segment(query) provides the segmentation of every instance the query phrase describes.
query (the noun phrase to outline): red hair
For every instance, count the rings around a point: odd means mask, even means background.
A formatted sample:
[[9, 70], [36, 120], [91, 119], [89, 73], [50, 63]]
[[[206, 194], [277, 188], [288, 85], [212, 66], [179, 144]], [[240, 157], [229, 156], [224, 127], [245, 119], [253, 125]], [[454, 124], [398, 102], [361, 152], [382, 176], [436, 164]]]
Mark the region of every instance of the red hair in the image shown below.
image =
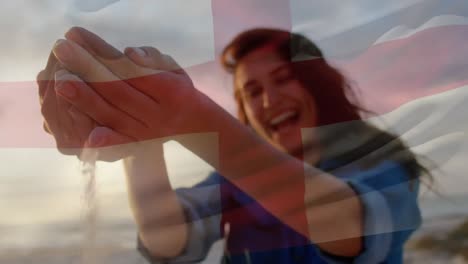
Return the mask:
[[[246, 31], [240, 34], [231, 41], [222, 52], [221, 63], [228, 72], [234, 73], [239, 61], [253, 51], [266, 47], [273, 47], [273, 52], [277, 52], [280, 57], [289, 62], [294, 75], [315, 99], [318, 113], [318, 126], [322, 126], [356, 120], [361, 122], [350, 122], [343, 125], [334, 126], [321, 135], [321, 144], [325, 150], [322, 154], [322, 159], [331, 159], [338, 161], [337, 166], [341, 166], [358, 160], [363, 167], [370, 167], [384, 160], [394, 160], [401, 164], [407, 169], [411, 180], [416, 179], [423, 173], [430, 175], [426, 168], [417, 161], [415, 156], [397, 136], [381, 130], [362, 120], [361, 113], [370, 113], [357, 103], [357, 99], [353, 90], [342, 73], [330, 65], [325, 59], [321, 50], [311, 41], [303, 35], [282, 30], [260, 28]], [[249, 125], [239, 88], [234, 87], [234, 96], [238, 106], [238, 117], [244, 124]], [[342, 141], [336, 139], [346, 138], [347, 142], [343, 145]], [[352, 144], [361, 141], [360, 145]], [[338, 154], [335, 149], [339, 149]]]
[[[231, 43], [227, 45], [222, 54], [221, 61], [225, 69], [229, 72], [234, 73], [238, 62], [252, 51], [268, 46], [273, 48], [273, 51], [278, 53], [285, 61], [289, 61], [292, 71], [296, 77], [316, 100], [318, 112], [318, 126], [320, 126], [342, 122], [361, 119], [360, 113], [363, 109], [356, 104], [351, 102], [356, 100], [350, 85], [347, 84], [345, 78], [339, 71], [328, 64], [319, 48], [311, 41], [302, 35], [281, 30], [271, 29], [254, 29], [242, 33], [235, 38]], [[243, 102], [237, 87], [234, 87], [234, 96], [238, 106], [238, 117], [243, 123], [248, 125], [248, 121], [244, 110]]]

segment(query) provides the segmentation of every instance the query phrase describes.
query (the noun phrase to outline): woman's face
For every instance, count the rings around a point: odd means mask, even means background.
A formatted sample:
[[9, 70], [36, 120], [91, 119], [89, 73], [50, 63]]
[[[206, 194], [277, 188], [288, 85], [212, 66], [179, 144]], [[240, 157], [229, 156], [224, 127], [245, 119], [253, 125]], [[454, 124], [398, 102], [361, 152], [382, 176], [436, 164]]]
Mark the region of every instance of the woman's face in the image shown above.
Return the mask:
[[261, 48], [250, 53], [239, 61], [235, 73], [235, 86], [239, 90], [244, 109], [250, 126], [260, 135], [270, 142], [276, 147], [288, 153], [296, 153], [301, 150], [302, 146], [301, 128], [314, 127], [317, 125], [317, 112], [315, 100], [302, 84], [296, 79], [295, 79], [287, 61], [283, 60], [279, 55], [270, 48]]

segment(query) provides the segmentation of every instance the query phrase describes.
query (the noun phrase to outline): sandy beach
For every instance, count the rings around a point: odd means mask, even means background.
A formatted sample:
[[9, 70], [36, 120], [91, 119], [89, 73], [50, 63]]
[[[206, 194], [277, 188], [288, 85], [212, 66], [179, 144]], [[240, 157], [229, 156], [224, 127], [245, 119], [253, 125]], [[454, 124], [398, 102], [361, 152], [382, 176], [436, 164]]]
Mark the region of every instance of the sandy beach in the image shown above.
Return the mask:
[[[461, 215], [455, 214], [426, 220], [420, 229], [416, 231], [406, 245], [405, 256], [405, 263], [416, 264], [425, 264], [429, 263], [434, 264], [444, 264], [448, 263], [459, 264], [468, 264], [468, 259], [458, 254], [453, 254], [450, 252], [439, 250], [435, 250], [428, 248], [423, 250], [420, 245], [422, 240], [428, 237], [439, 239], [442, 241], [446, 239], [447, 235], [457, 229], [462, 224], [467, 221], [468, 217], [467, 215]], [[459, 243], [467, 243], [468, 237], [464, 237]]]
[[[78, 264], [82, 263], [81, 258], [82, 253], [81, 253], [80, 248], [69, 248], [43, 249], [17, 250], [6, 252], [0, 255], [0, 263], [17, 264], [43, 263], [54, 264]], [[101, 248], [96, 250], [96, 260], [89, 264], [99, 263], [130, 264], [147, 263], [139, 254], [136, 250], [116, 247], [111, 248]]]
[[[66, 248], [44, 249], [16, 250], [11, 250], [0, 253], [0, 263], [5, 264], [29, 264], [33, 263], [54, 264], [83, 264], [82, 259], [82, 253], [80, 248], [76, 247], [68, 247]], [[85, 264], [141, 264], [148, 263], [139, 253], [135, 248], [126, 248], [117, 246], [98, 248], [95, 252], [95, 258], [91, 261], [90, 261]], [[222, 251], [222, 246], [221, 241], [213, 245], [213, 247], [206, 259], [202, 263], [206, 264], [215, 263], [219, 263], [219, 259]]]
[[[414, 247], [418, 240], [428, 235], [442, 238], [448, 233], [467, 219], [468, 216], [454, 215], [427, 220], [423, 225], [413, 236], [407, 244], [407, 248], [405, 252], [405, 263], [416, 264], [425, 264], [429, 263], [434, 264], [450, 263], [457, 264], [466, 264], [468, 261], [459, 255], [454, 255], [444, 252], [433, 250], [419, 250]], [[43, 263], [52, 264], [82, 264], [82, 252], [80, 247], [67, 246], [62, 248], [33, 248], [25, 250], [16, 249], [4, 251], [0, 253], [0, 263], [17, 264]], [[96, 248], [94, 261], [88, 262], [88, 264], [100, 263], [105, 264], [143, 264], [148, 262], [133, 248], [116, 245], [109, 245], [104, 247]], [[222, 245], [219, 241], [213, 247], [209, 255], [206, 260], [201, 263], [207, 264], [213, 263], [218, 263], [219, 257], [222, 251]]]

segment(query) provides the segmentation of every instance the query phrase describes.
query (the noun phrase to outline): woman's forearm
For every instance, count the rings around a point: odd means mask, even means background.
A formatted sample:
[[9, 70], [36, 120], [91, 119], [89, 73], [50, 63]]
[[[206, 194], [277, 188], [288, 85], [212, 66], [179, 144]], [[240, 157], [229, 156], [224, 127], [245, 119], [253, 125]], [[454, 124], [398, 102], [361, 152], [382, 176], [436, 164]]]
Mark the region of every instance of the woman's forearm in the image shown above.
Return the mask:
[[[323, 172], [305, 163], [298, 159], [276, 149], [226, 113], [211, 110], [210, 113], [216, 117], [216, 122], [211, 121], [211, 131], [216, 131], [218, 152], [216, 159], [206, 160], [211, 164], [226, 178], [252, 197], [271, 213], [282, 221], [320, 246], [325, 250], [333, 254], [349, 256], [357, 254], [361, 248], [362, 224], [362, 210], [360, 200], [352, 189], [346, 183], [332, 175]], [[199, 143], [193, 151], [200, 156], [213, 157], [205, 153], [214, 147], [204, 148]]]
[[130, 203], [139, 231], [140, 238], [145, 246], [149, 250], [152, 255], [159, 257], [173, 257], [178, 255], [183, 249], [187, 241], [187, 226], [182, 207], [177, 197], [170, 184], [163, 155], [163, 148], [161, 140], [153, 140], [139, 143], [138, 149], [133, 156], [129, 157], [124, 160], [125, 169], [127, 174], [127, 183]]

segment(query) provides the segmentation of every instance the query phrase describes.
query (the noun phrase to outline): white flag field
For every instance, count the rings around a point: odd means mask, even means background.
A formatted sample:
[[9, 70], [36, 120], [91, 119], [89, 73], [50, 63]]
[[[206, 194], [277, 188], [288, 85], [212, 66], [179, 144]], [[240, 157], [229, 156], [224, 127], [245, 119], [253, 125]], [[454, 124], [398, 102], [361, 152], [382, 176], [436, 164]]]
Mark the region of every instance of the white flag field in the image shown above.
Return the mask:
[[[5, 216], [0, 219], [0, 230], [7, 235], [0, 239], [0, 249], [38, 247], [44, 238], [52, 245], [61, 232], [50, 228], [51, 223], [64, 226], [80, 218], [82, 180], [77, 158], [59, 155], [52, 137], [44, 132], [35, 79], [36, 75], [45, 65], [53, 44], [72, 26], [81, 26], [96, 33], [120, 49], [129, 46], [153, 46], [174, 57], [187, 71], [197, 87], [234, 115], [236, 111], [232, 93], [232, 77], [222, 71], [218, 59], [223, 46], [240, 31], [256, 27], [271, 27], [292, 30], [303, 34], [316, 42], [330, 62], [342, 71], [358, 91], [358, 96], [366, 108], [377, 114], [370, 119], [380, 126], [400, 136], [412, 150], [432, 161], [436, 190], [446, 197], [459, 197], [468, 193], [468, 23], [468, 1], [411, 0], [383, 2], [371, 0], [345, 1], [337, 0], [309, 1], [303, 0], [239, 1], [217, 0], [97, 0], [93, 1], [53, 0], [38, 1], [25, 0], [21, 1], [3, 1], [0, 5], [0, 29], [3, 36], [0, 49], [0, 208]], [[97, 172], [103, 221], [128, 224], [130, 217], [125, 194], [125, 181], [120, 163], [99, 163]], [[211, 167], [175, 143], [169, 143], [165, 146], [169, 172], [174, 186], [190, 186], [206, 176]], [[456, 204], [450, 212], [468, 214], [468, 208]], [[130, 245], [134, 242], [133, 231], [122, 235]], [[73, 244], [72, 236], [67, 243]]]

